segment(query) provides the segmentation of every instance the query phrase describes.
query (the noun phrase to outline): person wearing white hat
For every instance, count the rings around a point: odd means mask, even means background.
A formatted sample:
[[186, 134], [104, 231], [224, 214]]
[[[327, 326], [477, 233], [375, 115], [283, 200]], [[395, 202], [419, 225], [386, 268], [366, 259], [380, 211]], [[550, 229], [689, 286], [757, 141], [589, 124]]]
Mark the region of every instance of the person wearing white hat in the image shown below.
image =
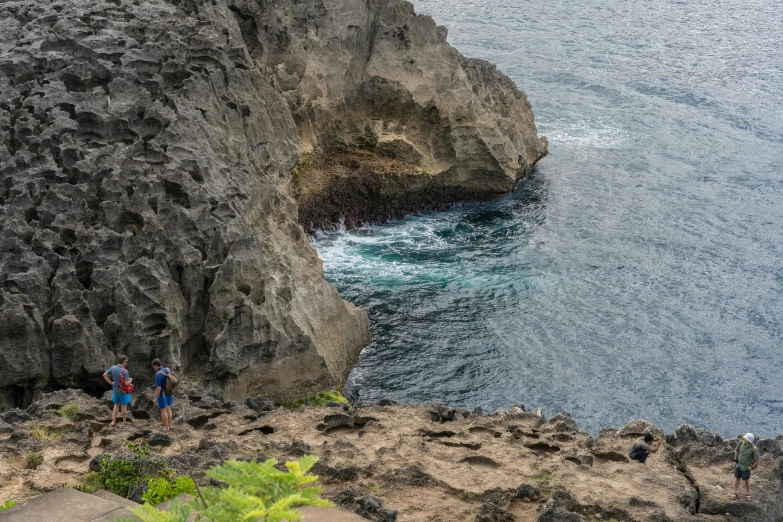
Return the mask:
[[751, 501], [750, 486], [750, 479], [751, 469], [756, 469], [760, 459], [759, 453], [757, 447], [753, 444], [754, 438], [753, 433], [746, 433], [737, 445], [734, 454], [735, 469], [734, 473], [735, 479], [734, 490], [731, 499], [737, 499], [738, 490], [741, 480], [745, 481], [746, 494], [745, 501]]

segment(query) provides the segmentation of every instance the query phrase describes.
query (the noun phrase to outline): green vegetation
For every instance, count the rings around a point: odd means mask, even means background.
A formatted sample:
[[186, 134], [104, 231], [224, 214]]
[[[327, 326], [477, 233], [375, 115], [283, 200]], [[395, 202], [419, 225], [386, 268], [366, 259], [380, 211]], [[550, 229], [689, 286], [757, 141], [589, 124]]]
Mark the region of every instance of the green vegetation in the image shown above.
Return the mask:
[[72, 404], [67, 404], [60, 407], [58, 411], [59, 416], [67, 418], [73, 422], [75, 422], [77, 418], [79, 411], [79, 406]]
[[338, 391], [329, 391], [325, 392], [320, 392], [313, 396], [312, 397], [300, 399], [292, 402], [280, 404], [279, 405], [291, 410], [295, 409], [307, 402], [315, 406], [325, 406], [330, 402], [335, 402], [350, 405], [349, 401]]
[[115, 458], [110, 454], [106, 454], [101, 461], [101, 469], [98, 480], [99, 484], [112, 493], [126, 497], [134, 486], [142, 485], [147, 486], [142, 498], [149, 503], [156, 505], [182, 493], [196, 494], [196, 489], [192, 479], [187, 476], [178, 476], [165, 465], [150, 458], [150, 445], [141, 445], [130, 441], [127, 446], [133, 454], [130, 459], [122, 458]]
[[26, 465], [27, 469], [35, 469], [43, 463], [43, 457], [41, 453], [35, 452], [31, 452], [26, 455]]
[[73, 488], [79, 491], [86, 493], [91, 494], [98, 490], [103, 488], [104, 484], [103, 480], [100, 474], [95, 472], [88, 472], [82, 479], [82, 483], [73, 486]]
[[111, 455], [107, 454], [101, 461], [101, 468], [100, 475], [105, 488], [109, 491], [120, 496], [127, 497], [131, 487], [137, 484], [143, 483], [143, 478], [133, 461], [124, 459], [114, 459]]
[[72, 426], [66, 426], [59, 428], [47, 427], [49, 426], [35, 425], [30, 430], [31, 435], [36, 438], [41, 440], [56, 441], [60, 439], [65, 434], [74, 432], [75, 428]]
[[261, 463], [254, 462], [227, 461], [209, 470], [206, 476], [226, 485], [222, 488], [210, 487], [202, 489], [203, 498], [197, 498], [186, 504], [174, 502], [169, 511], [159, 511], [149, 503], [130, 510], [144, 522], [185, 522], [194, 510], [197, 514], [197, 520], [213, 522], [232, 522], [240, 520], [250, 522], [274, 522], [300, 520], [301, 516], [295, 509], [301, 506], [330, 506], [329, 501], [319, 498], [321, 487], [302, 487], [316, 481], [319, 477], [306, 474], [317, 461], [316, 457], [306, 455], [298, 461], [286, 463], [287, 472], [278, 470], [274, 458]]
[[354, 146], [359, 149], [369, 151], [371, 152], [375, 150], [378, 144], [379, 137], [368, 125], [364, 130], [364, 134], [361, 136], [354, 142]]
[[592, 515], [589, 515], [589, 521], [592, 522], [618, 522], [617, 519], [613, 518], [606, 520], [604, 520], [595, 516], [595, 515], [590, 514]]
[[18, 505], [18, 502], [10, 500], [7, 500], [4, 504], [0, 505], [0, 511], [7, 509], [14, 506]]
[[556, 476], [556, 472], [552, 471], [554, 472], [548, 473], [543, 473], [532, 476], [531, 479], [533, 482], [538, 483], [546, 482], [552, 479]]
[[181, 494], [197, 495], [196, 487], [192, 478], [188, 476], [180, 476], [175, 478], [169, 473], [158, 478], [149, 480], [147, 489], [141, 498], [152, 506], [156, 506]]

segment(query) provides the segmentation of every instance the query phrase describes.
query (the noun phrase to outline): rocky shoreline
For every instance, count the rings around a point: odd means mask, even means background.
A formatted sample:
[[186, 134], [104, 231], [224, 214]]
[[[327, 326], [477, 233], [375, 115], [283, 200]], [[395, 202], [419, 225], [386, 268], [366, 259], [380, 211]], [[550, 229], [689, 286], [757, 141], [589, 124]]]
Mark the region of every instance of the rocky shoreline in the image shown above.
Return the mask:
[[[644, 420], [631, 421], [626, 427], [602, 430], [597, 438], [581, 431], [569, 415], [561, 413], [550, 418], [518, 407], [489, 414], [438, 405], [398, 405], [389, 400], [356, 408], [337, 403], [324, 407], [302, 406], [292, 411], [256, 397], [238, 403], [192, 390], [175, 401], [175, 431], [163, 434], [148, 392], [134, 398], [134, 422], [110, 428], [109, 400], [98, 400], [73, 389], [49, 394], [27, 409], [4, 412], [0, 428], [0, 500], [24, 500], [40, 492], [80, 483], [106, 452], [118, 456], [128, 453], [127, 442], [151, 445], [151, 457], [205, 485], [204, 470], [228, 458], [289, 461], [310, 453], [321, 458], [315, 469], [329, 499], [375, 522], [408, 521], [518, 521], [522, 522], [581, 521], [710, 521], [779, 522], [783, 516], [783, 437], [757, 441], [762, 463], [753, 475], [753, 501], [731, 500], [733, 439], [725, 440], [713, 432], [684, 425], [665, 437], [665, 446], [644, 465], [627, 461], [627, 446], [646, 429], [663, 436], [662, 432]], [[29, 451], [39, 452], [44, 460], [35, 470], [19, 465]], [[56, 441], [36, 438], [34, 428], [44, 426], [63, 435]], [[77, 405], [79, 415], [72, 421], [56, 414], [64, 405]]]

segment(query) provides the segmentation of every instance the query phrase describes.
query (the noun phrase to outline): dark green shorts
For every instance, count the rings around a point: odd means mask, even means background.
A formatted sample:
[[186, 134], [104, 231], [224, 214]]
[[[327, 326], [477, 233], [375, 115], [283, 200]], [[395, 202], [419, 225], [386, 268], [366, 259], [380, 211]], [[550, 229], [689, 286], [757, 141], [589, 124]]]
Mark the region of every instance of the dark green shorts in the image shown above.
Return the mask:
[[750, 469], [744, 470], [740, 470], [739, 466], [735, 466], [735, 469], [734, 474], [735, 478], [741, 479], [746, 481], [749, 480], [751, 473]]

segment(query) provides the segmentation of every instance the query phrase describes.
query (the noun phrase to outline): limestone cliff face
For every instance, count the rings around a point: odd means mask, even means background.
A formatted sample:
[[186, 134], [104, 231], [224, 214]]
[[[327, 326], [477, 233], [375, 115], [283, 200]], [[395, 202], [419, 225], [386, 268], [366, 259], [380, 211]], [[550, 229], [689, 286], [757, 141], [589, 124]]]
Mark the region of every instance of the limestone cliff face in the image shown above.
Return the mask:
[[222, 3], [112, 0], [108, 2], [19, 0], [0, 3], [0, 381], [0, 408], [25, 404], [41, 389], [66, 386], [103, 387], [100, 376], [121, 352], [130, 356], [130, 369], [139, 384], [151, 383], [150, 359], [158, 357], [190, 378], [224, 389], [228, 397], [258, 392], [281, 401], [341, 385], [369, 338], [367, 314], [343, 301], [323, 277], [321, 264], [297, 222], [297, 206], [288, 191], [291, 169], [299, 158], [295, 122], [284, 98], [272, 87], [245, 44], [234, 14]]
[[265, 67], [274, 84], [290, 104], [305, 153], [314, 152], [316, 157], [306, 157], [294, 178], [294, 193], [300, 205], [300, 220], [306, 227], [326, 225], [342, 216], [351, 221], [379, 221], [394, 216], [455, 201], [491, 199], [508, 193], [547, 151], [547, 139], [538, 137], [531, 108], [525, 95], [489, 62], [464, 58], [446, 43], [446, 28], [438, 27], [430, 17], [415, 15], [412, 4], [398, 0], [320, 0], [261, 2], [254, 0], [229, 0], [251, 56]]

